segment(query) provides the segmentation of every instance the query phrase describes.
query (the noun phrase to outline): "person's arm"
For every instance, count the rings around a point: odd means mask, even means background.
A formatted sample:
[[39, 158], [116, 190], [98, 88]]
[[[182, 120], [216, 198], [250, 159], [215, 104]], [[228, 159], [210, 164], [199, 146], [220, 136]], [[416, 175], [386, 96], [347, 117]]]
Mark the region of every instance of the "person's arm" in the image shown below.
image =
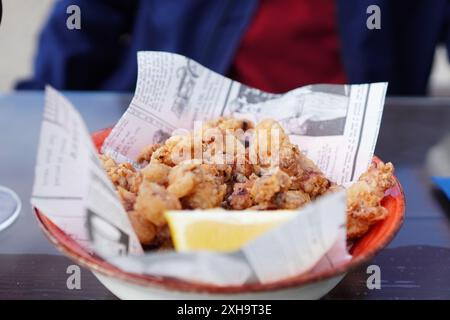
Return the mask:
[[[447, 63], [450, 63], [450, 2], [446, 2], [445, 5], [445, 10], [443, 10], [444, 21], [443, 25], [444, 25], [440, 42], [438, 45], [445, 45], [447, 59]], [[449, 88], [446, 88], [446, 93], [448, 89]], [[446, 83], [448, 83], [447, 81], [446, 79]], [[436, 48], [437, 50], [437, 45]]]
[[[40, 36], [32, 78], [21, 82], [17, 85], [17, 89], [43, 89], [45, 85], [49, 84], [59, 89], [70, 89], [85, 90], [102, 88], [102, 86], [119, 62], [125, 45], [122, 40], [124, 35], [131, 32], [137, 1], [129, 0], [64, 0], [57, 1]], [[71, 14], [66, 12], [70, 5], [78, 5], [81, 12], [81, 29], [69, 30], [66, 23]]]

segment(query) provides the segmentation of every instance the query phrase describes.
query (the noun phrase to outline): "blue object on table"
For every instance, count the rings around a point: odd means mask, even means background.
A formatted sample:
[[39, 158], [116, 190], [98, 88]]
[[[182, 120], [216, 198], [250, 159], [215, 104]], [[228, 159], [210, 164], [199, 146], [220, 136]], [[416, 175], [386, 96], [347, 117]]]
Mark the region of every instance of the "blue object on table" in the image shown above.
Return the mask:
[[450, 200], [450, 177], [432, 177], [433, 182], [443, 191], [449, 200]]

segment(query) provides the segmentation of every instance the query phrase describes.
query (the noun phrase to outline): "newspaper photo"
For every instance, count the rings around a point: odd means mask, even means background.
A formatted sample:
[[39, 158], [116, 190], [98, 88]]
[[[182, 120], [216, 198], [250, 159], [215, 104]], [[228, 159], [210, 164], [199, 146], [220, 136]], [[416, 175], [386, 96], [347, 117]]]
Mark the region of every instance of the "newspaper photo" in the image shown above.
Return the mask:
[[138, 77], [135, 95], [128, 109], [116, 125], [104, 145], [102, 151], [121, 161], [134, 162], [138, 154], [146, 145], [162, 141], [179, 128], [192, 129], [195, 120], [211, 119], [223, 115], [245, 118], [258, 122], [265, 118], [271, 118], [278, 121], [290, 136], [292, 142], [298, 145], [302, 151], [319, 166], [329, 179], [339, 184], [347, 185], [359, 177], [371, 163], [380, 125], [387, 87], [387, 83], [379, 83], [355, 85], [311, 85], [292, 90], [284, 94], [271, 94], [254, 89], [220, 75], [181, 55], [162, 52], [138, 52]]
[[[66, 233], [86, 248], [126, 271], [172, 277], [221, 285], [236, 285], [253, 282], [265, 283], [305, 273], [333, 268], [351, 259], [346, 249], [346, 207], [345, 190], [325, 196], [296, 211], [292, 219], [257, 238], [235, 252], [225, 253], [204, 252], [178, 253], [174, 251], [144, 253], [112, 184], [101, 166], [95, 149], [83, 120], [71, 103], [55, 90], [48, 87], [37, 160], [35, 181], [31, 203]], [[254, 89], [222, 76], [181, 55], [162, 52], [138, 52], [138, 76], [135, 94], [128, 108], [103, 144], [102, 152], [109, 155], [118, 162], [130, 162], [136, 165], [139, 152], [147, 145], [164, 141], [178, 129], [191, 129], [195, 121], [211, 119], [223, 115], [246, 118], [257, 122], [265, 118], [271, 118], [280, 122], [293, 142], [317, 164], [330, 180], [345, 185], [355, 181], [368, 167], [372, 160], [382, 114], [387, 83], [352, 85], [312, 85], [296, 89], [283, 94], [271, 94]]]

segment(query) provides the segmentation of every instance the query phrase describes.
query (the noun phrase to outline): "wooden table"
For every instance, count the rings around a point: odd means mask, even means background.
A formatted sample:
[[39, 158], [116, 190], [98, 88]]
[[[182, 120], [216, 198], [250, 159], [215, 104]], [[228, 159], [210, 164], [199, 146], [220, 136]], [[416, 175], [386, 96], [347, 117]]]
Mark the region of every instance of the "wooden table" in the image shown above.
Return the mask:
[[[340, 284], [327, 295], [324, 299], [450, 299], [450, 202], [439, 192], [434, 189], [424, 168], [424, 160], [429, 148], [450, 131], [450, 99], [412, 98], [389, 98], [386, 106], [376, 152], [379, 157], [393, 162], [396, 166], [396, 174], [403, 185], [406, 197], [406, 217], [403, 227], [391, 244], [369, 263], [379, 265], [381, 272], [381, 289], [368, 290], [366, 283], [368, 277], [366, 265], [349, 272]], [[0, 233], [0, 299], [115, 299], [87, 269], [81, 269], [81, 290], [67, 288], [67, 268], [74, 263], [60, 253], [49, 243], [40, 230], [29, 204], [34, 172], [34, 166], [43, 102], [43, 92], [22, 92], [0, 95], [0, 184], [15, 190], [22, 200], [23, 208], [17, 221], [7, 229]], [[75, 104], [85, 119], [90, 130], [94, 131], [114, 124], [126, 108], [131, 98], [131, 94], [68, 92], [67, 96]]]

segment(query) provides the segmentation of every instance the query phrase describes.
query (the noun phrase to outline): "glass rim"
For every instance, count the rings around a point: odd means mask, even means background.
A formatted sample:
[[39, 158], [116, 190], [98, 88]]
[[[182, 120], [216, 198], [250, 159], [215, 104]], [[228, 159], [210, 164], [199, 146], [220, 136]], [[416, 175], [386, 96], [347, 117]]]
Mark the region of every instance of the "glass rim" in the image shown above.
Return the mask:
[[7, 194], [15, 201], [16, 205], [16, 209], [10, 214], [8, 218], [2, 222], [0, 222], [0, 232], [9, 227], [17, 218], [18, 217], [22, 207], [22, 203], [19, 197], [16, 192], [15, 192], [11, 189], [7, 187], [0, 185], [0, 192], [3, 192]]

